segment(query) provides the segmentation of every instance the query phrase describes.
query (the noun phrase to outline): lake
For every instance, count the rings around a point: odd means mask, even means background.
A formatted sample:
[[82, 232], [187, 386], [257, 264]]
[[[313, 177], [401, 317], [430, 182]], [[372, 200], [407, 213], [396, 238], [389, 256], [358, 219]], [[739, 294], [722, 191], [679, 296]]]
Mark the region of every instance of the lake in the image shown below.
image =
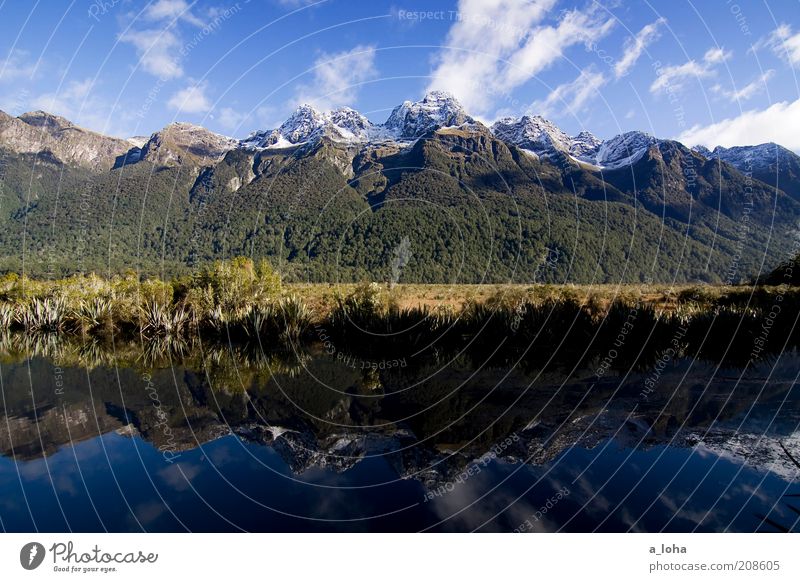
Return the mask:
[[764, 362], [738, 366], [707, 361], [663, 358], [642, 365], [604, 366], [600, 359], [569, 364], [524, 365], [465, 353], [441, 353], [432, 349], [400, 358], [366, 359], [313, 345], [302, 351], [266, 353], [258, 346], [197, 344], [170, 351], [132, 342], [109, 347], [52, 337], [5, 338], [0, 341], [1, 414], [0, 425], [0, 528], [13, 532], [350, 531], [645, 532], [797, 531], [800, 508], [800, 390], [797, 385], [800, 358], [794, 350]]

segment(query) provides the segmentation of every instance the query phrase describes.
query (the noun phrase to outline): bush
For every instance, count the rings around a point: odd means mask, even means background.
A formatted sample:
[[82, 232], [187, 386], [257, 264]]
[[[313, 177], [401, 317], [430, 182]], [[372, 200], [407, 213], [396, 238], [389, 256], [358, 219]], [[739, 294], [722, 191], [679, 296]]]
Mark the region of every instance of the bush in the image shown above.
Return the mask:
[[253, 304], [263, 304], [277, 297], [281, 288], [279, 276], [265, 259], [256, 266], [250, 258], [238, 257], [228, 261], [218, 261], [200, 271], [192, 282], [192, 287], [202, 289], [202, 293], [187, 293], [204, 311], [210, 311], [215, 305], [220, 308], [225, 317], [232, 319], [240, 318], [247, 313]]

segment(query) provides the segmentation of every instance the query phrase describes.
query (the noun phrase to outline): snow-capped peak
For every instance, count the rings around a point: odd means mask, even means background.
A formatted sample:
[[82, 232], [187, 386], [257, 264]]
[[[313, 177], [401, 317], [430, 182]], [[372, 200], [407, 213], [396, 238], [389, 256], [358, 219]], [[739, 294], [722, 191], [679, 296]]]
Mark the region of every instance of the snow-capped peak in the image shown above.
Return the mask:
[[583, 161], [593, 161], [602, 142], [592, 134], [584, 130], [574, 137], [570, 137], [552, 122], [540, 116], [526, 116], [518, 119], [510, 117], [501, 119], [491, 126], [492, 131], [496, 137], [533, 153], [540, 157], [548, 157], [556, 153], [563, 153]]
[[786, 164], [788, 159], [798, 157], [793, 152], [773, 142], [749, 146], [736, 146], [728, 148], [719, 145], [712, 151], [708, 152], [705, 157], [715, 157], [732, 165], [743, 172], [765, 170], [773, 164]]
[[243, 141], [241, 145], [252, 147], [284, 147], [302, 143], [306, 141], [323, 126], [323, 115], [309, 104], [301, 104], [278, 129], [254, 132]]
[[432, 129], [439, 127], [459, 126], [465, 123], [473, 123], [474, 119], [467, 114], [462, 106], [454, 96], [444, 91], [429, 91], [421, 101], [414, 102], [406, 101], [394, 109], [384, 125], [385, 129], [400, 139], [416, 139]]
[[608, 170], [616, 169], [633, 164], [643, 157], [652, 144], [657, 144], [657, 139], [649, 133], [638, 131], [629, 131], [603, 142], [598, 151], [595, 160], [596, 165]]
[[277, 129], [253, 133], [240, 143], [244, 147], [269, 148], [290, 147], [314, 141], [324, 136], [334, 141], [348, 143], [361, 143], [380, 137], [378, 129], [364, 116], [351, 108], [343, 107], [327, 112], [321, 112], [309, 105], [304, 104], [298, 107], [288, 119]]
[[569, 153], [574, 157], [581, 160], [594, 162], [598, 152], [603, 142], [588, 131], [582, 131], [571, 139]]
[[358, 112], [348, 107], [342, 107], [332, 111], [325, 115], [326, 126], [332, 131], [330, 137], [335, 140], [346, 141], [365, 141], [371, 138], [375, 133], [373, 124], [364, 116]]
[[244, 147], [269, 148], [289, 147], [315, 141], [324, 135], [334, 141], [346, 143], [359, 143], [391, 140], [406, 141], [418, 138], [434, 128], [460, 125], [474, 121], [452, 95], [439, 91], [431, 91], [419, 102], [407, 101], [395, 108], [386, 123], [376, 126], [360, 113], [348, 107], [343, 107], [323, 113], [308, 105], [301, 105], [278, 129], [255, 132], [240, 143]]
[[526, 115], [518, 119], [510, 117], [504, 118], [493, 124], [491, 129], [495, 136], [502, 140], [506, 141], [532, 152], [539, 156], [549, 156], [557, 152], [568, 153], [570, 146], [570, 137], [554, 124], [540, 116], [530, 116]]

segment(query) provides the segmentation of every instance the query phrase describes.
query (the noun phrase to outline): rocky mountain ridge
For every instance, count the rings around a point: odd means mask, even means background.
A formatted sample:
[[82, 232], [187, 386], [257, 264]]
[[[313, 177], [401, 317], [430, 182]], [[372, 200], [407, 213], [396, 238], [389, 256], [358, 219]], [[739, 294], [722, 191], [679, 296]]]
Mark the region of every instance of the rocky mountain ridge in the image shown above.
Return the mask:
[[[36, 154], [47, 151], [63, 163], [101, 170], [146, 159], [163, 166], [187, 164], [206, 165], [216, 163], [229, 151], [239, 148], [251, 150], [292, 148], [316, 143], [325, 138], [335, 143], [361, 148], [388, 143], [407, 145], [436, 129], [465, 126], [484, 128], [482, 124], [469, 115], [453, 95], [440, 91], [431, 91], [418, 102], [406, 101], [394, 109], [384, 124], [376, 124], [354, 109], [344, 107], [322, 112], [307, 104], [300, 105], [279, 128], [254, 131], [246, 139], [238, 140], [217, 134], [197, 125], [181, 122], [173, 123], [148, 137], [114, 138], [83, 129], [61, 117], [40, 111], [26, 113], [15, 118], [0, 111], [0, 146], [15, 152]], [[550, 159], [565, 154], [575, 161], [588, 164], [602, 170], [613, 170], [633, 165], [644, 156], [649, 147], [665, 142], [643, 131], [629, 131], [603, 141], [585, 130], [571, 137], [554, 123], [538, 115], [524, 115], [519, 118], [508, 117], [500, 119], [488, 128], [495, 137], [540, 158]], [[707, 158], [717, 158], [732, 165], [742, 172], [751, 171], [761, 180], [779, 172], [778, 166], [786, 167], [800, 177], [800, 156], [776, 143], [726, 148], [718, 146], [713, 151], [699, 145], [692, 149]], [[800, 179], [791, 186], [800, 189]]]

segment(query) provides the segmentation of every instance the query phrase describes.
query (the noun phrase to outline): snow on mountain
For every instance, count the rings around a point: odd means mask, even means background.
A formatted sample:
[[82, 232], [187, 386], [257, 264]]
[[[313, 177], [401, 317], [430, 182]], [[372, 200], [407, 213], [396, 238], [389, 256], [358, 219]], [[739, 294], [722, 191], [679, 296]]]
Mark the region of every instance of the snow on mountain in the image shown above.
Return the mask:
[[597, 137], [587, 131], [582, 131], [576, 137], [571, 137], [551, 122], [539, 116], [524, 116], [520, 118], [503, 118], [492, 125], [491, 130], [496, 137], [502, 140], [513, 144], [540, 157], [549, 157], [556, 153], [566, 154], [579, 161], [594, 163], [594, 159], [602, 143]]
[[775, 436], [764, 434], [753, 434], [739, 431], [709, 430], [705, 434], [694, 437], [698, 442], [695, 448], [699, 451], [707, 451], [736, 463], [749, 466], [759, 471], [770, 472], [788, 481], [794, 481], [798, 476], [798, 468], [786, 451], [796, 450], [800, 442], [800, 433], [796, 432], [790, 435], [779, 438]]
[[241, 146], [262, 148], [273, 147], [288, 147], [306, 142], [320, 130], [324, 124], [323, 115], [310, 105], [302, 104], [292, 114], [278, 129], [254, 132], [241, 142]]
[[417, 139], [433, 128], [453, 126], [474, 122], [455, 98], [444, 92], [434, 91], [429, 93], [419, 102], [407, 101], [395, 108], [385, 124], [374, 124], [357, 111], [345, 106], [328, 112], [321, 112], [309, 105], [301, 105], [278, 129], [255, 132], [241, 142], [242, 147], [269, 148], [289, 147], [315, 141], [324, 136], [341, 143], [359, 143], [389, 141], [405, 141]]
[[133, 136], [126, 138], [126, 141], [133, 146], [142, 149], [147, 142], [150, 138], [147, 136]]
[[632, 131], [624, 133], [602, 143], [597, 152], [594, 163], [605, 170], [613, 170], [634, 164], [641, 159], [650, 147], [658, 142], [655, 137], [647, 133], [639, 131]]
[[[338, 143], [358, 145], [391, 142], [406, 146], [432, 130], [440, 128], [469, 126], [479, 129], [484, 127], [467, 113], [457, 99], [444, 91], [430, 91], [419, 101], [406, 101], [395, 107], [384, 124], [374, 124], [362, 114], [348, 107], [322, 112], [309, 105], [301, 105], [276, 129], [255, 132], [238, 142], [189, 123], [174, 123], [148, 138], [136, 136], [123, 140], [100, 135], [75, 126], [65, 119], [42, 112], [27, 113], [16, 118], [0, 112], [0, 139], [6, 148], [23, 153], [47, 150], [63, 161], [91, 167], [112, 167], [123, 154], [129, 164], [145, 158], [167, 165], [188, 161], [203, 164], [217, 160], [233, 147], [256, 148], [286, 148], [314, 142], [324, 137]], [[640, 131], [630, 131], [603, 142], [586, 130], [571, 137], [550, 121], [540, 116], [525, 116], [518, 118], [502, 118], [491, 126], [491, 132], [499, 139], [519, 147], [539, 157], [547, 158], [559, 153], [604, 170], [613, 170], [633, 164], [643, 157], [650, 147], [661, 142], [651, 135]], [[793, 189], [800, 174], [800, 156], [774, 143], [726, 148], [719, 146], [712, 151], [699, 145], [692, 149], [708, 158], [717, 157], [744, 172], [750, 171], [761, 180], [779, 171], [784, 172], [781, 183]]]
[[714, 150], [710, 151], [706, 157], [716, 157], [732, 165], [742, 172], [755, 172], [768, 170], [773, 165], [785, 166], [789, 160], [794, 160], [799, 157], [789, 150], [775, 143], [764, 143], [759, 145], [747, 146], [739, 146], [728, 148], [717, 146]]
[[512, 143], [521, 148], [532, 152], [540, 157], [547, 157], [557, 152], [569, 153], [571, 141], [568, 135], [551, 122], [539, 116], [526, 116], [519, 118], [503, 118], [492, 125], [491, 130], [496, 137], [504, 141]]
[[328, 112], [321, 112], [309, 105], [301, 105], [279, 128], [268, 131], [255, 132], [240, 143], [244, 147], [267, 148], [285, 148], [315, 141], [324, 136], [338, 142], [349, 143], [361, 143], [381, 138], [380, 127], [373, 124], [364, 116], [350, 108], [344, 107]]
[[588, 131], [583, 131], [571, 139], [569, 153], [574, 157], [583, 161], [594, 161], [603, 142]]
[[467, 114], [462, 106], [451, 94], [441, 91], [431, 91], [425, 95], [422, 101], [415, 102], [407, 101], [393, 110], [389, 118], [384, 125], [386, 130], [400, 140], [407, 140], [419, 138], [427, 132], [437, 127], [445, 127], [458, 126], [468, 123], [474, 123], [474, 119]]

